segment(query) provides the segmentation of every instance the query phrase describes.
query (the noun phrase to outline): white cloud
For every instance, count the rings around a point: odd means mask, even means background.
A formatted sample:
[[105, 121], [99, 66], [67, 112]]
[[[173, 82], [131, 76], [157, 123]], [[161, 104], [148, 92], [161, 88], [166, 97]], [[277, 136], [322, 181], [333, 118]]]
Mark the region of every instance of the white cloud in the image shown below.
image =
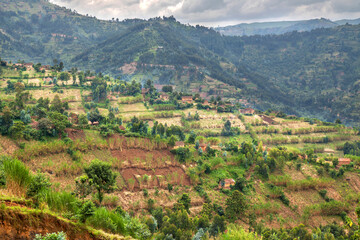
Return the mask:
[[228, 23], [248, 22], [272, 20], [291, 20], [316, 18], [323, 17], [331, 19], [350, 18], [356, 18], [360, 17], [360, 0], [50, 0], [50, 1], [69, 8], [74, 9], [83, 14], [87, 13], [102, 19], [106, 19], [117, 18], [121, 19], [130, 18], [139, 18], [146, 19], [158, 16], [167, 15], [173, 15], [180, 21], [185, 23], [198, 24], [198, 23], [209, 26]]

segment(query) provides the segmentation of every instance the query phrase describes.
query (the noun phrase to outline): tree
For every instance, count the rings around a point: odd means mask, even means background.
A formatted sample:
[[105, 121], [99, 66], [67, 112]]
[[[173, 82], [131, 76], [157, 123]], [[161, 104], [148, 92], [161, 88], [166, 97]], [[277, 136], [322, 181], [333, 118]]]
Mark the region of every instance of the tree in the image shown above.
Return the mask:
[[64, 111], [62, 102], [58, 94], [57, 93], [54, 97], [53, 101], [51, 103], [51, 107], [49, 108], [53, 111], [60, 112], [58, 113], [63, 113]]
[[103, 118], [102, 116], [96, 108], [95, 110], [87, 113], [87, 117], [88, 119], [91, 123], [96, 122], [100, 122]]
[[175, 146], [176, 140], [177, 140], [175, 136], [173, 135], [172, 134], [168, 141], [168, 145], [173, 146]]
[[92, 180], [88, 178], [88, 176], [87, 175], [83, 175], [75, 179], [75, 187], [74, 194], [82, 200], [88, 196], [93, 190]]
[[191, 200], [188, 194], [186, 193], [184, 193], [180, 199], [179, 198], [178, 203], [182, 204], [187, 212], [189, 212], [189, 211]]
[[226, 201], [226, 207], [227, 205], [226, 211], [226, 215], [229, 219], [233, 221], [236, 219], [237, 219], [244, 213], [248, 206], [245, 198], [243, 194], [237, 190], [235, 190], [232, 194]]
[[216, 236], [220, 233], [223, 233], [226, 229], [225, 218], [222, 216], [216, 215], [214, 218], [213, 223], [211, 225], [209, 230], [210, 236]]
[[97, 196], [100, 203], [102, 202], [104, 193], [109, 193], [113, 191], [114, 189], [115, 182], [116, 178], [116, 174], [112, 172], [111, 167], [112, 166], [108, 163], [102, 162], [98, 160], [95, 160], [91, 162], [90, 166], [85, 168], [85, 172], [89, 179], [90, 180], [91, 180], [93, 185], [97, 192]]
[[67, 85], [68, 80], [69, 82], [70, 78], [70, 74], [66, 72], [61, 72], [63, 73], [60, 73], [59, 79], [65, 82], [66, 82], [66, 85]]
[[49, 135], [51, 134], [52, 126], [53, 126], [50, 120], [51, 119], [45, 118], [41, 118], [38, 122], [38, 129], [41, 131], [43, 135]]
[[57, 132], [58, 133], [62, 133], [65, 129], [65, 128], [70, 126], [71, 125], [66, 116], [58, 112], [49, 112], [49, 118], [54, 127], [54, 128]]
[[25, 126], [23, 122], [21, 121], [14, 121], [13, 125], [10, 127], [9, 131], [11, 136], [16, 139], [24, 137], [23, 136], [23, 131], [25, 130]]
[[80, 114], [78, 118], [78, 121], [79, 125], [83, 127], [87, 125], [88, 124], [88, 120], [86, 115], [84, 114]]
[[196, 136], [195, 132], [192, 131], [189, 136], [187, 142], [191, 144], [194, 144], [195, 142]]

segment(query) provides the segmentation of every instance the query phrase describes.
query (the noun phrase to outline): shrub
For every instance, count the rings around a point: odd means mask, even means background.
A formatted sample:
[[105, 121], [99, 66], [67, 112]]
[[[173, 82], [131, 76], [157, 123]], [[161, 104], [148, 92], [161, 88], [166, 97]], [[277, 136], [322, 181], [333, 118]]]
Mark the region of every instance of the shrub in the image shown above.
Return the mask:
[[167, 188], [170, 193], [173, 189], [173, 185], [169, 183], [168, 182]]
[[95, 207], [94, 203], [90, 201], [86, 201], [86, 202], [82, 204], [81, 208], [79, 210], [78, 215], [78, 219], [81, 221], [79, 222], [85, 223], [86, 219], [87, 219], [93, 215], [94, 213]]
[[34, 240], [66, 240], [67, 238], [66, 239], [66, 234], [63, 232], [60, 232], [56, 233], [49, 233], [44, 236], [43, 236], [40, 234], [36, 234]]
[[28, 197], [34, 197], [40, 193], [41, 191], [45, 190], [51, 186], [51, 184], [49, 181], [49, 177], [48, 179], [45, 175], [38, 172], [32, 179], [32, 180], [29, 185], [26, 193]]
[[224, 234], [220, 236], [220, 239], [225, 240], [235, 240], [233, 239], [240, 240], [259, 240], [262, 238], [256, 237], [258, 236], [254, 233], [248, 232], [244, 230], [241, 226], [233, 224], [230, 224], [228, 227], [228, 231]]
[[57, 192], [50, 190], [42, 192], [41, 197], [42, 197], [42, 201], [45, 201], [50, 209], [54, 211], [61, 212], [70, 213], [68, 214], [74, 215], [78, 213], [79, 204], [78, 206], [79, 201], [74, 195], [68, 192]]
[[125, 232], [125, 225], [123, 217], [120, 214], [114, 213], [110, 211], [103, 207], [96, 209], [93, 215], [87, 219], [87, 223], [94, 227], [94, 228], [98, 228], [102, 229], [106, 231], [109, 231], [113, 233], [124, 234]]
[[6, 178], [6, 182], [12, 181], [18, 185], [19, 186], [23, 188], [27, 187], [30, 183], [32, 179], [29, 171], [27, 167], [20, 161], [16, 159], [14, 159], [6, 158], [3, 162], [3, 168]]
[[327, 190], [323, 189], [319, 190], [319, 193], [322, 198], [325, 198], [327, 193]]

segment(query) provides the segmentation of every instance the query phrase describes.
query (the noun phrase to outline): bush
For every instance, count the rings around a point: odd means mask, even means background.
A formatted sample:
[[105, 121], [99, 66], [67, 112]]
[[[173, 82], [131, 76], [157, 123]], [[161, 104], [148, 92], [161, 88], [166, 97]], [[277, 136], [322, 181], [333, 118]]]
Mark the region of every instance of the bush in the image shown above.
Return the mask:
[[80, 222], [85, 223], [86, 219], [87, 219], [93, 215], [94, 213], [95, 207], [94, 203], [90, 201], [86, 201], [86, 202], [82, 204], [81, 208], [79, 209], [78, 218]]
[[327, 193], [327, 190], [323, 189], [318, 191], [320, 192], [319, 193], [322, 198], [325, 198]]
[[110, 211], [103, 207], [96, 209], [93, 215], [87, 219], [87, 223], [94, 227], [94, 228], [98, 228], [102, 229], [106, 231], [109, 231], [113, 233], [124, 234], [125, 232], [125, 225], [123, 217], [120, 214], [114, 213]]
[[20, 161], [16, 159], [14, 159], [6, 158], [3, 162], [3, 168], [6, 178], [6, 182], [12, 181], [17, 184], [21, 187], [27, 187], [30, 183], [32, 179], [29, 171], [27, 167]]
[[262, 239], [258, 237], [257, 236], [255, 233], [251, 233], [244, 230], [241, 226], [233, 224], [231, 224], [228, 226], [228, 230], [225, 234], [221, 235], [220, 239], [225, 240], [235, 240], [233, 239], [240, 240], [258, 240]]
[[41, 192], [45, 190], [51, 186], [51, 183], [50, 183], [48, 178], [45, 175], [38, 172], [32, 179], [32, 180], [29, 185], [26, 193], [28, 197], [34, 197], [38, 195]]
[[67, 238], [66, 239], [66, 234], [63, 232], [60, 232], [56, 233], [49, 233], [44, 236], [43, 236], [40, 234], [36, 234], [34, 240], [66, 240]]

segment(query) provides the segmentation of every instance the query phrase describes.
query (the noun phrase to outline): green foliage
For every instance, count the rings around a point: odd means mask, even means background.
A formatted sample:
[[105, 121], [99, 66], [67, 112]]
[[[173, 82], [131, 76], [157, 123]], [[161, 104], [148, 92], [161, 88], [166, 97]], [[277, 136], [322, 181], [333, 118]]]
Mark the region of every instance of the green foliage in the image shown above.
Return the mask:
[[59, 232], [57, 233], [49, 233], [43, 236], [40, 234], [36, 234], [34, 240], [66, 240], [67, 238], [66, 239], [66, 234], [63, 232]]
[[86, 202], [82, 204], [81, 208], [79, 210], [78, 214], [78, 218], [80, 222], [85, 223], [86, 219], [94, 215], [95, 207], [94, 203], [90, 201], [86, 201]]
[[93, 192], [93, 188], [92, 179], [88, 179], [90, 178], [86, 175], [83, 175], [75, 179], [75, 188], [74, 192], [76, 196], [80, 197], [80, 199], [82, 199], [86, 198], [89, 194]]
[[248, 208], [248, 204], [246, 199], [244, 195], [240, 192], [236, 190], [235, 190], [230, 197], [227, 198], [226, 203], [226, 215], [229, 220], [233, 221], [241, 217], [242, 217], [243, 214], [245, 214], [245, 210]]
[[9, 132], [12, 137], [16, 139], [21, 138], [23, 137], [24, 133], [23, 133], [25, 129], [25, 126], [23, 122], [21, 121], [14, 121], [13, 125], [10, 127]]
[[108, 193], [113, 191], [116, 177], [116, 174], [112, 172], [110, 164], [96, 160], [95, 160], [91, 162], [90, 166], [85, 168], [84, 170], [89, 180], [91, 180], [94, 187], [97, 191], [97, 197], [100, 203], [102, 202], [104, 193]]
[[179, 148], [171, 150], [171, 152], [175, 153], [179, 161], [180, 162], [182, 163], [186, 161], [190, 156], [190, 152], [189, 148], [185, 147], [179, 147]]
[[87, 218], [87, 223], [94, 227], [95, 228], [104, 229], [102, 230], [113, 232], [111, 233], [125, 234], [126, 231], [125, 222], [123, 218], [120, 214], [114, 213], [110, 211], [103, 207], [99, 208], [97, 208], [91, 217]]
[[188, 194], [184, 193], [180, 199], [179, 198], [178, 203], [182, 204], [187, 212], [189, 212], [189, 211], [191, 200]]
[[47, 177], [43, 174], [39, 172], [32, 178], [32, 179], [29, 185], [26, 193], [28, 197], [34, 197], [36, 196], [43, 191], [48, 189], [51, 185], [50, 181], [49, 183], [49, 178]]
[[6, 178], [6, 182], [8, 182], [12, 181], [19, 185], [21, 187], [26, 187], [31, 183], [32, 179], [29, 171], [27, 167], [20, 161], [16, 159], [6, 158], [5, 158], [1, 161], [3, 161], [3, 168]]
[[228, 229], [227, 233], [224, 234], [219, 237], [219, 239], [224, 240], [259, 240], [262, 238], [260, 238], [254, 233], [245, 232], [247, 231], [241, 227], [241, 226], [233, 224], [228, 225]]

